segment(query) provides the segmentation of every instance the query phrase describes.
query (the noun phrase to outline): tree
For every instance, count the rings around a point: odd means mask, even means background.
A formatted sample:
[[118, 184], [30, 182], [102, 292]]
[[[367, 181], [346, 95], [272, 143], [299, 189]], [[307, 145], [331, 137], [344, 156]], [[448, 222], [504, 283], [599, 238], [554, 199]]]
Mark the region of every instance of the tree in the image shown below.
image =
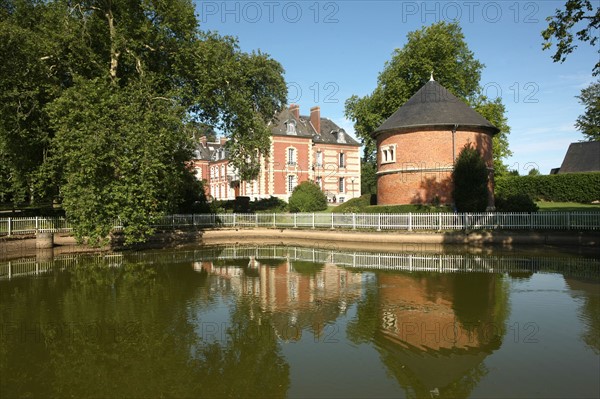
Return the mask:
[[164, 212], [174, 211], [182, 199], [184, 176], [192, 173], [185, 167], [191, 156], [191, 147], [183, 128], [183, 109], [167, 99], [160, 98], [153, 92], [151, 83], [141, 80], [123, 88], [116, 87], [106, 80], [96, 79], [79, 81], [48, 107], [51, 121], [56, 133], [51, 154], [50, 161], [59, 173], [62, 202], [78, 238], [86, 236], [97, 241], [107, 236], [115, 220], [119, 219], [123, 225], [127, 244], [142, 241], [153, 232], [151, 226]]
[[484, 160], [476, 149], [468, 144], [461, 150], [458, 156], [452, 173], [453, 189], [452, 195], [456, 208], [459, 212], [482, 212], [486, 210], [488, 203], [488, 171]]
[[376, 164], [373, 162], [365, 162], [364, 159], [361, 163], [361, 195], [368, 194], [377, 194], [377, 187]]
[[[575, 37], [578, 41], [587, 42], [592, 46], [596, 46], [598, 42], [598, 33], [597, 31], [600, 27], [600, 5], [594, 10], [594, 2], [597, 6], [598, 3], [591, 0], [567, 0], [563, 9], [556, 9], [554, 16], [550, 16], [546, 19], [549, 23], [546, 29], [542, 31], [543, 43], [543, 49], [547, 50], [551, 48], [553, 44], [553, 40], [556, 40], [556, 51], [552, 57], [554, 62], [564, 62], [569, 54], [571, 54], [578, 46], [574, 42]], [[600, 61], [598, 61], [593, 68], [593, 75], [596, 76], [600, 74]], [[600, 56], [600, 48], [598, 52]]]
[[378, 85], [372, 93], [362, 98], [354, 95], [347, 100], [345, 106], [345, 116], [354, 121], [354, 127], [357, 135], [365, 147], [364, 156], [366, 162], [375, 162], [375, 143], [369, 135], [425, 84], [433, 70], [437, 81], [458, 97], [473, 106], [501, 130], [494, 142], [495, 164], [501, 169], [502, 159], [510, 154], [507, 137], [510, 130], [506, 121], [504, 107], [499, 99], [491, 101], [481, 94], [482, 89], [479, 83], [484, 65], [476, 59], [473, 53], [468, 47], [461, 29], [458, 23], [440, 22], [408, 34], [404, 48], [395, 50], [391, 60], [386, 63], [378, 78]]
[[295, 187], [289, 200], [289, 210], [292, 212], [313, 212], [327, 209], [327, 199], [325, 195], [317, 184], [311, 181], [305, 181]]
[[576, 121], [575, 126], [578, 130], [580, 130], [588, 141], [595, 141], [600, 140], [600, 79], [582, 90], [580, 95], [576, 97], [580, 100], [579, 101], [585, 108], [584, 114], [579, 116]]
[[232, 160], [243, 178], [251, 179], [257, 175], [259, 156], [269, 154], [268, 123], [287, 100], [282, 66], [266, 54], [242, 52], [234, 38], [199, 31], [193, 4], [188, 0], [161, 1], [157, 0], [85, 0], [77, 1], [2, 0], [0, 4], [0, 50], [7, 60], [0, 65], [0, 110], [4, 115], [0, 123], [0, 200], [19, 203], [28, 198], [59, 198], [79, 237], [104, 238], [112, 218], [119, 217], [125, 224], [129, 242], [144, 240], [152, 231], [150, 224], [159, 216], [188, 205], [194, 196], [184, 190], [189, 178], [189, 138], [196, 134], [196, 127], [219, 130], [229, 137]]
[[528, 175], [531, 176], [536, 176], [540, 175], [540, 173], [538, 169], [537, 168], [533, 168], [529, 170]]

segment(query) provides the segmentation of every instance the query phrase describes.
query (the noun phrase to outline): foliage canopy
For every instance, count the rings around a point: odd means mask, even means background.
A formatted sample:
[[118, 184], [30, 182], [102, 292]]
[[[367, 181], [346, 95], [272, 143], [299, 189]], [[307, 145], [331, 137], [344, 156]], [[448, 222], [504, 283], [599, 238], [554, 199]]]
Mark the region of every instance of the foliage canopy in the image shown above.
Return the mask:
[[492, 100], [485, 96], [480, 85], [481, 73], [484, 67], [468, 47], [461, 29], [458, 23], [440, 22], [409, 33], [404, 48], [394, 50], [391, 60], [387, 61], [382, 72], [379, 74], [377, 87], [371, 94], [361, 97], [354, 95], [347, 100], [345, 106], [345, 115], [354, 122], [355, 131], [365, 147], [364, 156], [366, 162], [374, 161], [376, 144], [370, 134], [425, 84], [433, 71], [436, 81], [466, 102], [498, 128], [500, 132], [494, 138], [494, 164], [500, 173], [506, 169], [502, 163], [502, 159], [511, 155], [508, 145], [508, 135], [510, 131], [505, 114], [504, 106], [499, 98]]
[[[548, 24], [547, 28], [542, 33], [543, 41], [543, 50], [549, 50], [555, 44], [556, 50], [552, 58], [554, 62], [564, 62], [569, 54], [570, 54], [579, 46], [575, 43], [575, 39], [581, 42], [588, 42], [592, 46], [598, 45], [598, 29], [600, 29], [600, 6], [597, 1], [587, 0], [567, 0], [563, 8], [556, 9], [555, 14], [547, 18]], [[600, 74], [600, 60], [593, 67], [593, 75], [596, 76]], [[600, 58], [600, 48], [598, 52]], [[596, 7], [594, 10], [594, 3]]]
[[[13, 203], [51, 201], [61, 202], [79, 238], [103, 239], [115, 218], [122, 219], [128, 243], [143, 240], [152, 232], [149, 224], [158, 216], [181, 208], [183, 202], [194, 203], [187, 188], [192, 173], [189, 162], [194, 143], [190, 140], [195, 126], [208, 126], [219, 130], [231, 138], [228, 145], [233, 163], [242, 179], [252, 179], [258, 172], [258, 158], [269, 151], [268, 121], [285, 104], [287, 95], [282, 66], [264, 53], [242, 53], [235, 38], [200, 31], [192, 2], [188, 0], [159, 1], [153, 0], [68, 1], [0, 0], [0, 52], [4, 57], [0, 67], [0, 177], [0, 201]], [[203, 196], [196, 184], [198, 200]]]
[[577, 97], [582, 105], [584, 105], [585, 109], [584, 113], [577, 118], [575, 125], [576, 128], [581, 131], [588, 141], [596, 141], [600, 140], [600, 79], [586, 88], [582, 89], [581, 94]]

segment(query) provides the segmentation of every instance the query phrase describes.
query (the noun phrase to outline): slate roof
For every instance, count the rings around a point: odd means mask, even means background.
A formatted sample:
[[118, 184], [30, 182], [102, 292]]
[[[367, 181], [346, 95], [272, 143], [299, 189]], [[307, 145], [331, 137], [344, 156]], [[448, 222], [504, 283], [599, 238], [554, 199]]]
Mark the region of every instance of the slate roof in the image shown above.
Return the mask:
[[225, 150], [224, 145], [221, 145], [220, 142], [207, 142], [205, 146], [201, 143], [197, 143], [193, 153], [196, 160], [209, 160], [215, 161], [220, 159], [224, 159], [228, 157], [228, 152]]
[[[312, 137], [314, 143], [337, 144], [353, 146], [359, 146], [361, 145], [336, 124], [328, 118], [320, 118], [320, 132], [317, 132], [310, 122], [310, 116], [301, 115], [297, 121], [288, 107], [277, 115], [270, 127], [272, 134], [278, 136]], [[287, 131], [287, 124], [291, 121], [296, 121], [296, 134], [289, 134]], [[343, 137], [339, 140], [341, 134]]]
[[461, 127], [485, 128], [492, 134], [498, 133], [499, 129], [494, 126], [482, 116], [434, 80], [430, 80], [403, 105], [372, 133], [373, 137], [385, 131], [394, 130], [404, 130], [422, 127], [445, 127], [452, 128], [457, 124]]
[[[301, 115], [297, 120], [289, 108], [284, 108], [274, 119], [269, 128], [274, 136], [284, 136], [312, 138], [314, 143], [330, 144], [354, 146], [358, 147], [361, 145], [349, 135], [341, 128], [328, 118], [320, 118], [321, 126], [320, 132], [317, 132], [310, 122], [310, 116]], [[227, 158], [228, 154], [223, 145], [218, 142], [215, 143], [209, 142], [205, 146], [200, 143], [197, 144], [194, 153], [194, 159], [201, 160], [217, 160]], [[295, 134], [288, 133], [287, 124], [293, 121], [295, 124]]]
[[600, 172], [600, 141], [594, 141], [590, 142], [585, 142], [571, 143], [566, 154], [558, 173], [561, 174], [566, 173], [589, 172]]

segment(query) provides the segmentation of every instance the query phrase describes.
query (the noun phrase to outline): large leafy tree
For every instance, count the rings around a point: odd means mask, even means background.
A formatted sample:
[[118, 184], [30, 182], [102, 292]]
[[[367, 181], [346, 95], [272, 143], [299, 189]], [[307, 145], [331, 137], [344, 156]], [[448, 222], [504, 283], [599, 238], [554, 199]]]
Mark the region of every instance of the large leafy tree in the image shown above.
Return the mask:
[[0, 0], [0, 49], [7, 59], [0, 66], [1, 110], [5, 116], [0, 124], [0, 200], [18, 203], [26, 199], [59, 197], [78, 235], [98, 239], [103, 238], [116, 217], [121, 219], [130, 242], [143, 240], [152, 231], [149, 227], [159, 215], [175, 210], [184, 199], [185, 182], [189, 182], [190, 125], [212, 126], [230, 137], [232, 157], [242, 177], [250, 179], [258, 173], [257, 159], [269, 152], [267, 122], [285, 104], [286, 90], [281, 65], [263, 53], [242, 53], [234, 39], [200, 31], [191, 0], [133, 0]]
[[588, 141], [595, 141], [600, 140], [600, 79], [582, 90], [580, 95], [576, 97], [580, 100], [579, 101], [585, 108], [585, 112], [577, 118], [575, 125], [578, 130], [580, 130]]
[[436, 80], [455, 95], [468, 103], [500, 129], [500, 133], [494, 139], [495, 164], [502, 170], [502, 158], [510, 155], [507, 136], [510, 130], [504, 115], [505, 110], [500, 98], [492, 101], [481, 94], [480, 77], [484, 65], [477, 60], [465, 41], [463, 33], [458, 23], [440, 22], [408, 34], [406, 45], [401, 49], [395, 50], [391, 60], [386, 63], [378, 78], [378, 85], [371, 94], [363, 97], [353, 96], [346, 101], [345, 115], [354, 122], [356, 133], [365, 147], [365, 160], [373, 163], [375, 159], [375, 144], [370, 134], [425, 84], [433, 70]]
[[[598, 45], [598, 31], [600, 28], [600, 5], [597, 1], [589, 0], [567, 0], [563, 8], [557, 8], [554, 15], [547, 18], [548, 24], [547, 28], [542, 32], [544, 50], [551, 49], [554, 43], [556, 51], [552, 57], [554, 62], [564, 62], [569, 54], [570, 54], [579, 46], [575, 42], [588, 42], [592, 46]], [[593, 76], [600, 74], [600, 60], [593, 66]], [[600, 57], [600, 48], [598, 52]]]

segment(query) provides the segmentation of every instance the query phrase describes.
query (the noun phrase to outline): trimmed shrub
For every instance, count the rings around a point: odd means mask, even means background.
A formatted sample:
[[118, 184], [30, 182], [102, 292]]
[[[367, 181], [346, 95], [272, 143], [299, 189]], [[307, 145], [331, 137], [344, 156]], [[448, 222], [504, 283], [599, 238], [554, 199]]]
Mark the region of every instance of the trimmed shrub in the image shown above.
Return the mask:
[[369, 206], [371, 198], [371, 194], [365, 194], [357, 198], [353, 198], [345, 202], [334, 208], [332, 212], [337, 213], [359, 213], [363, 211], [363, 209]]
[[452, 178], [454, 186], [452, 194], [456, 208], [460, 212], [482, 212], [486, 210], [488, 203], [488, 171], [484, 160], [476, 149], [467, 144], [461, 151], [457, 157], [454, 169], [452, 173]]
[[284, 201], [276, 197], [272, 196], [269, 198], [261, 199], [257, 201], [250, 203], [250, 207], [251, 211], [256, 212], [271, 212], [269, 213], [278, 212], [286, 212], [287, 210], [288, 204]]
[[290, 198], [288, 207], [291, 212], [313, 212], [327, 209], [327, 198], [318, 185], [311, 181], [305, 181], [296, 186]]
[[496, 207], [496, 211], [503, 212], [537, 212], [539, 208], [532, 198], [527, 195], [523, 194], [518, 194], [507, 197], [496, 197], [495, 201]]
[[540, 200], [556, 202], [569, 202], [590, 203], [596, 200], [600, 200], [600, 173], [595, 172], [591, 173], [575, 173], [551, 175], [525, 176], [504, 176], [496, 178], [495, 187], [495, 192], [497, 197], [507, 198], [519, 195], [525, 195], [535, 200]]

